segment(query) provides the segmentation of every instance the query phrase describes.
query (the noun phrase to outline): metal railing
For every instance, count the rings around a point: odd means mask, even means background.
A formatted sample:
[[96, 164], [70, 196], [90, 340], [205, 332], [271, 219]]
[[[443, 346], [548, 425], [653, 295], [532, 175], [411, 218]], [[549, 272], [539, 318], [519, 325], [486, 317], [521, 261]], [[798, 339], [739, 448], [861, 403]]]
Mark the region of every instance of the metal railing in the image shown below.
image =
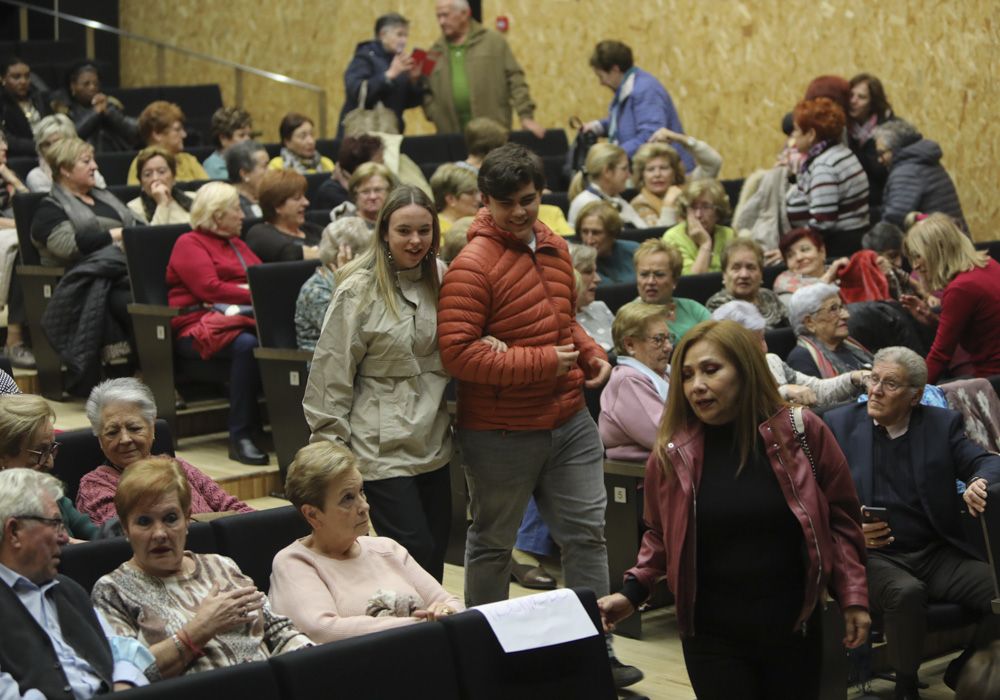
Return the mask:
[[59, 38], [58, 21], [65, 21], [85, 27], [85, 46], [86, 58], [95, 58], [95, 31], [110, 33], [119, 37], [150, 44], [156, 48], [156, 76], [158, 84], [166, 84], [166, 52], [169, 50], [185, 56], [232, 68], [234, 72], [235, 104], [242, 107], [244, 100], [244, 77], [249, 74], [315, 93], [317, 99], [319, 132], [324, 138], [327, 134], [327, 109], [326, 90], [318, 85], [298, 80], [282, 74], [253, 67], [184, 48], [105, 24], [101, 22], [61, 12], [57, 0], [54, 9], [39, 7], [16, 0], [0, 0], [0, 4], [19, 8], [20, 37], [22, 41], [28, 41], [28, 13], [33, 12], [53, 17], [55, 26], [55, 38]]

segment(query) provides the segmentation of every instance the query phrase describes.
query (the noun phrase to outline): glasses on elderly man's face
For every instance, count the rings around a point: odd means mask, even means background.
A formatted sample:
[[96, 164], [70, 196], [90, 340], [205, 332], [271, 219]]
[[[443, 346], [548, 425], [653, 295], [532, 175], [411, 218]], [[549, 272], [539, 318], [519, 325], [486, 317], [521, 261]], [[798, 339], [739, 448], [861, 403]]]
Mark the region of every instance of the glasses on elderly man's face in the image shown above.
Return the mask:
[[57, 442], [53, 442], [46, 445], [41, 445], [39, 449], [35, 450], [26, 450], [27, 453], [33, 456], [33, 465], [41, 465], [46, 463], [50, 457], [54, 459], [58, 453], [61, 443]]
[[864, 382], [869, 392], [874, 391], [877, 387], [881, 386], [884, 392], [893, 393], [908, 385], [893, 379], [879, 377], [877, 374], [870, 374], [864, 378]]
[[49, 518], [41, 516], [31, 515], [15, 515], [14, 518], [18, 520], [32, 520], [40, 523], [54, 529], [57, 534], [68, 532], [62, 518]]

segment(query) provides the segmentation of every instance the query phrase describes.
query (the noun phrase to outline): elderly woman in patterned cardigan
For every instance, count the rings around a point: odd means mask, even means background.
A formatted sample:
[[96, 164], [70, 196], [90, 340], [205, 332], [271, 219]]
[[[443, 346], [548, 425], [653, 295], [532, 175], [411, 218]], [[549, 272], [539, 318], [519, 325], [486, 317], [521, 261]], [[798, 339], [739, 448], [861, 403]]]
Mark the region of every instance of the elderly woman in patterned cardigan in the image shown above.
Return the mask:
[[[92, 390], [86, 404], [86, 414], [107, 461], [85, 475], [81, 480], [77, 497], [77, 509], [89, 516], [95, 524], [100, 525], [117, 516], [115, 496], [124, 473], [134, 464], [150, 457], [154, 436], [155, 404], [151, 391], [139, 380], [132, 378], [119, 378], [104, 381]], [[177, 458], [176, 462], [185, 474], [191, 493], [191, 512], [195, 514], [224, 511], [249, 512], [253, 510], [247, 504], [228, 494], [208, 476], [184, 460]]]
[[266, 598], [232, 560], [217, 554], [196, 554], [185, 549], [193, 495], [187, 479], [178, 461], [167, 456], [140, 460], [123, 475], [114, 500], [133, 551], [133, 557], [96, 583], [92, 594], [96, 607], [101, 611], [117, 635], [138, 639], [150, 649], [156, 662], [145, 671], [153, 680], [250, 662], [311, 645], [309, 638], [299, 632], [288, 618], [273, 614]]

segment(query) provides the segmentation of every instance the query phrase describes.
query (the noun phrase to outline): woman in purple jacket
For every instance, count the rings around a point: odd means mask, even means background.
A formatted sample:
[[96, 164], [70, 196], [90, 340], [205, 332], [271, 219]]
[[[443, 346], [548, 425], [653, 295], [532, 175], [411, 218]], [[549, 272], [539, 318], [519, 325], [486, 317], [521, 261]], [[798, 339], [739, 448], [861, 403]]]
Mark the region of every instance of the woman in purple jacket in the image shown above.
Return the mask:
[[608, 458], [629, 461], [645, 461], [653, 447], [668, 391], [667, 375], [672, 347], [672, 338], [667, 323], [670, 313], [669, 307], [638, 301], [633, 301], [621, 307], [616, 315], [612, 328], [612, 335], [617, 356], [617, 365], [613, 370], [608, 383], [601, 393], [601, 412], [599, 418], [599, 430]]

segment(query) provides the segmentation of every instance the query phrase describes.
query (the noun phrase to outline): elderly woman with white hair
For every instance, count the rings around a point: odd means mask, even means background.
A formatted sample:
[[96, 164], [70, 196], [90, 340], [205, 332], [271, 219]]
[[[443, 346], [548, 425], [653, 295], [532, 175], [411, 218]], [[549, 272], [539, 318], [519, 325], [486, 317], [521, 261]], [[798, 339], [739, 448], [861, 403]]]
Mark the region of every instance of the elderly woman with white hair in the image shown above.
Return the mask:
[[[107, 460], [81, 478], [76, 502], [79, 511], [89, 516], [95, 524], [100, 525], [117, 516], [114, 498], [123, 472], [135, 463], [150, 457], [155, 435], [156, 406], [152, 393], [146, 385], [134, 378], [118, 378], [102, 382], [92, 390], [86, 404], [86, 416]], [[180, 457], [174, 458], [184, 472], [191, 487], [191, 514], [227, 511], [248, 512], [254, 510], [246, 504], [225, 492], [215, 481]]]
[[[39, 164], [29, 172], [25, 180], [25, 184], [31, 192], [42, 192], [47, 193], [52, 189], [53, 177], [52, 171], [47, 161], [49, 151], [53, 145], [63, 138], [72, 138], [77, 137], [77, 132], [71, 119], [64, 114], [54, 114], [42, 118], [34, 131], [34, 140], [39, 159]], [[94, 175], [97, 188], [106, 188], [106, 182], [98, 170]]]
[[319, 339], [327, 309], [336, 289], [336, 270], [369, 248], [374, 238], [364, 221], [357, 217], [348, 217], [332, 222], [323, 231], [319, 246], [319, 265], [313, 275], [304, 282], [296, 302], [294, 319], [298, 347], [303, 350], [313, 351]]
[[229, 457], [244, 464], [265, 465], [269, 457], [254, 444], [253, 437], [262, 427], [257, 404], [260, 382], [258, 367], [253, 352], [257, 345], [256, 329], [247, 277], [247, 267], [262, 263], [260, 258], [239, 238], [244, 217], [237, 191], [231, 184], [211, 182], [198, 189], [190, 210], [192, 231], [181, 236], [175, 243], [166, 271], [169, 305], [181, 311], [171, 321], [177, 355], [191, 359], [222, 358], [230, 361], [230, 406], [228, 424], [230, 439]]
[[833, 284], [818, 283], [797, 290], [792, 296], [789, 306], [789, 313], [791, 324], [797, 336], [797, 346], [789, 354], [788, 365], [804, 374], [827, 379], [854, 370], [870, 369], [873, 355], [870, 351], [850, 336], [848, 325], [850, 313], [840, 297], [840, 289]]
[[712, 319], [717, 321], [732, 320], [758, 335], [770, 370], [777, 384], [781, 397], [790, 402], [806, 406], [821, 407], [829, 406], [852, 399], [863, 390], [867, 370], [858, 370], [823, 379], [800, 372], [790, 366], [777, 355], [768, 351], [765, 333], [767, 329], [766, 321], [758, 308], [750, 302], [739, 300], [734, 300], [720, 306], [712, 313]]

